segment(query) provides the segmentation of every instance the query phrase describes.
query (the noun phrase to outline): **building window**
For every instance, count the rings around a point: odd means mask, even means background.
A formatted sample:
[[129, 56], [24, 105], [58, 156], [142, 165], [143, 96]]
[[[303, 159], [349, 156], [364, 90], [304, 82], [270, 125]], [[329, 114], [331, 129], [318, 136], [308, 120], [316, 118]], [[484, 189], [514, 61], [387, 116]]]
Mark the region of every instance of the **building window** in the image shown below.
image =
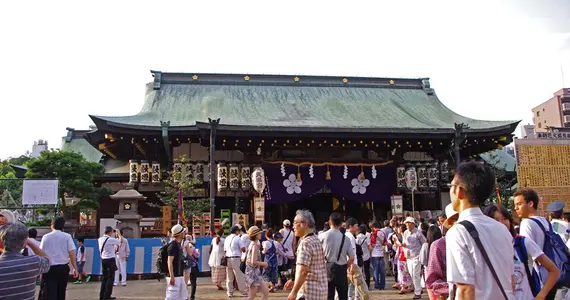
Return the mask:
[[539, 122], [538, 124], [538, 128], [541, 128], [541, 123]]
[[537, 111], [536, 114], [537, 117], [540, 117], [540, 111]]

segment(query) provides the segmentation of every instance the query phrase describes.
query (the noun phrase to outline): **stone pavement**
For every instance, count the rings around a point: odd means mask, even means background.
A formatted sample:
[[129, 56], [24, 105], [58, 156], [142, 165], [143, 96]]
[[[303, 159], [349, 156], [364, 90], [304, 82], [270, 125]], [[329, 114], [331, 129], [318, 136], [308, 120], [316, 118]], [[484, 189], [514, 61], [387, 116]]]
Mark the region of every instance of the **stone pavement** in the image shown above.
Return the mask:
[[[127, 287], [118, 286], [114, 288], [113, 296], [117, 297], [117, 300], [135, 299], [140, 300], [153, 300], [164, 299], [166, 283], [164, 279], [159, 282], [156, 280], [138, 280], [128, 281]], [[98, 299], [100, 284], [97, 280], [86, 284], [76, 285], [70, 282], [68, 285], [67, 295], [67, 299], [72, 300], [91, 300]], [[200, 277], [198, 280], [198, 287], [196, 295], [196, 300], [207, 299], [227, 299], [225, 292], [219, 291], [212, 283], [209, 277]], [[399, 295], [396, 290], [390, 289], [384, 291], [372, 291], [370, 300], [383, 300], [412, 299], [413, 294]], [[286, 299], [288, 294], [282, 291], [270, 294], [270, 299]], [[393, 278], [388, 278], [387, 287], [391, 287], [393, 283]], [[235, 297], [232, 299], [248, 299], [244, 297]], [[428, 299], [427, 294], [425, 293], [423, 299]], [[260, 299], [259, 293], [256, 299]], [[236, 296], [241, 294], [236, 293]]]

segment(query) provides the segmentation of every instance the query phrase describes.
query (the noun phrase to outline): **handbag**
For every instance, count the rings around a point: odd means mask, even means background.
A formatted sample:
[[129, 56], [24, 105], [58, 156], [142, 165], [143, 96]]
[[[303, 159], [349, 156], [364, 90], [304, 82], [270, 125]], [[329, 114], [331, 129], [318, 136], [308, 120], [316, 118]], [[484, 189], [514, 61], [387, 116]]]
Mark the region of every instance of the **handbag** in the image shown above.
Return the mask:
[[345, 235], [341, 233], [342, 235], [342, 239], [341, 243], [336, 260], [332, 265], [331, 267], [327, 269], [328, 277], [329, 282], [332, 282], [336, 280], [335, 275], [336, 274], [343, 271], [346, 275], [346, 270], [347, 266], [345, 265], [341, 265], [337, 264], [340, 258], [343, 248], [344, 242], [346, 237]]
[[399, 260], [403, 262], [407, 262], [405, 261], [407, 260], [403, 250], [400, 249], [400, 251]]
[[[225, 254], [225, 250], [224, 252], [224, 256], [221, 259], [220, 265], [223, 266], [227, 266], [228, 263], [227, 258]], [[230, 242], [230, 246], [229, 247], [230, 251], [231, 251], [234, 239], [235, 239], [235, 235]], [[240, 267], [241, 269], [241, 266]]]

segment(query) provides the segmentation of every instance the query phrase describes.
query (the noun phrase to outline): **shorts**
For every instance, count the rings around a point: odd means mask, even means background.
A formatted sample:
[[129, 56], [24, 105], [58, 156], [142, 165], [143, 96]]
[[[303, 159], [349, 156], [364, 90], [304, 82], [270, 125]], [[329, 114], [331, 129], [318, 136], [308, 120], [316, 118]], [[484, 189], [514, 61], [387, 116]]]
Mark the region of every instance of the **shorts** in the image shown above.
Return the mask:
[[174, 286], [169, 285], [170, 279], [171, 278], [167, 277], [165, 277], [167, 286], [166, 291], [166, 296], [165, 300], [171, 300], [188, 299], [188, 294], [187, 290], [186, 283], [184, 280], [184, 277], [175, 277], [175, 282]]
[[85, 263], [85, 261], [81, 261], [83, 262], [78, 262], [77, 265], [77, 269], [78, 271], [76, 272], [81, 273], [85, 272], [83, 270]]

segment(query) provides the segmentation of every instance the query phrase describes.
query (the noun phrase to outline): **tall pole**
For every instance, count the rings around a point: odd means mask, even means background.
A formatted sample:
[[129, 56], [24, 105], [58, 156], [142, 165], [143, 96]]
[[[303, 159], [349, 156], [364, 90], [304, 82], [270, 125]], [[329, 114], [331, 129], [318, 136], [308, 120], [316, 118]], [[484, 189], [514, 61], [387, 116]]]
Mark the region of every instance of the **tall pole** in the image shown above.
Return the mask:
[[215, 236], [214, 220], [215, 210], [216, 181], [216, 175], [215, 177], [216, 172], [215, 155], [215, 147], [216, 131], [220, 121], [220, 119], [213, 120], [210, 118], [208, 118], [210, 127], [210, 148], [209, 146], [210, 152], [210, 179], [209, 183], [210, 189], [210, 233], [212, 237]]

